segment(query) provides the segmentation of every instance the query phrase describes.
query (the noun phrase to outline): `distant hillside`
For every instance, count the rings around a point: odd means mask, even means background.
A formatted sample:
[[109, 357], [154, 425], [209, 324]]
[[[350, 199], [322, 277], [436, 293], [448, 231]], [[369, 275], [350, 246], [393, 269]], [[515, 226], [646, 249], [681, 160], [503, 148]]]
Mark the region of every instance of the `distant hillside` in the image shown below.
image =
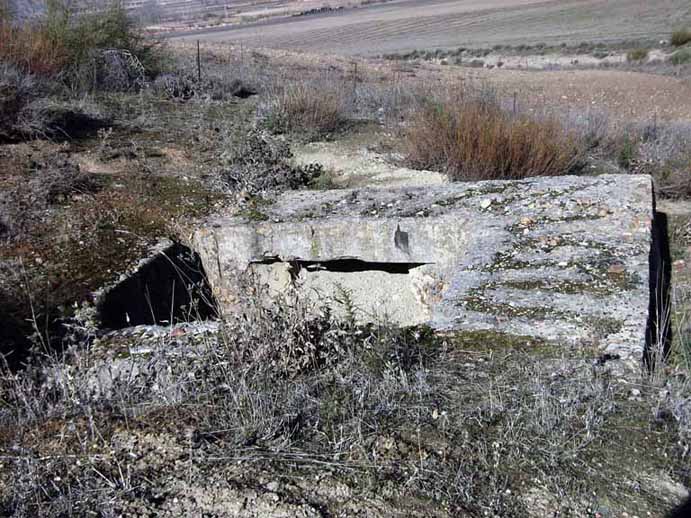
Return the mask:
[[[290, 4], [295, 4], [289, 0], [178, 0], [122, 0], [124, 7], [148, 24], [188, 21], [198, 21], [202, 22], [216, 19], [242, 16], [246, 13], [262, 17], [263, 13], [273, 13], [277, 10], [283, 10]], [[47, 0], [4, 0], [9, 3], [9, 8], [14, 17], [20, 20], [40, 15], [46, 11]], [[85, 12], [98, 10], [106, 8], [112, 0], [66, 0], [67, 4], [77, 12]], [[311, 6], [321, 2], [305, 2]]]
[[[124, 7], [146, 26], [163, 26], [169, 29], [182, 29], [193, 26], [202, 26], [206, 27], [254, 21], [271, 17], [287, 17], [301, 15], [321, 14], [327, 11], [339, 10], [345, 7], [357, 7], [371, 4], [388, 2], [393, 0], [121, 0]], [[0, 0], [10, 3], [10, 10], [17, 19], [21, 20], [40, 15], [46, 11], [47, 0]], [[64, 1], [77, 12], [91, 12], [103, 9], [116, 0], [57, 0]]]

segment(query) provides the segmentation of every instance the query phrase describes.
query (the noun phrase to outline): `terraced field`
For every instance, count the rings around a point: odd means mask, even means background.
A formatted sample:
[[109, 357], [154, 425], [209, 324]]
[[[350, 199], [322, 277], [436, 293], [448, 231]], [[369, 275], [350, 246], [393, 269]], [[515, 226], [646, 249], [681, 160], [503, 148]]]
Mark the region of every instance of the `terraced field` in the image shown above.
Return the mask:
[[295, 49], [350, 55], [373, 55], [390, 52], [401, 52], [424, 48], [448, 48], [460, 46], [484, 46], [543, 42], [548, 44], [608, 41], [668, 37], [671, 29], [691, 20], [691, 3], [685, 0], [539, 0], [404, 0], [316, 15], [273, 19], [250, 25], [211, 29], [172, 36], [183, 39], [201, 39], [207, 41], [226, 41], [270, 48]]

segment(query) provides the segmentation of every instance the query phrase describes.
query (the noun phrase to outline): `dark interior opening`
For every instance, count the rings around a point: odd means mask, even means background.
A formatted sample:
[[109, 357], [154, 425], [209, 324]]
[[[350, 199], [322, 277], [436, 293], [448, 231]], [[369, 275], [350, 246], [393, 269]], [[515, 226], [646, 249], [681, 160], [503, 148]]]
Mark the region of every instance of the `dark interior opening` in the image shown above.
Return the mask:
[[217, 316], [216, 307], [199, 256], [189, 248], [179, 243], [175, 243], [148, 261], [134, 274], [107, 292], [97, 304], [97, 308], [101, 326], [108, 329], [116, 329], [143, 324], [170, 324], [211, 318]]
[[672, 338], [671, 321], [671, 300], [670, 296], [671, 278], [671, 258], [668, 233], [668, 219], [666, 214], [655, 210], [652, 225], [652, 240], [649, 258], [649, 308], [646, 332], [646, 342], [643, 362], [649, 370], [654, 370], [656, 360], [665, 360], [670, 351]]
[[324, 271], [346, 273], [352, 273], [374, 271], [380, 271], [393, 274], [408, 274], [411, 270], [432, 263], [410, 262], [375, 262], [365, 261], [353, 258], [343, 258], [321, 261], [307, 261], [301, 260], [283, 261], [278, 258], [268, 258], [261, 261], [255, 261], [254, 264], [272, 264], [282, 262], [288, 262], [293, 266], [294, 270], [299, 271], [303, 269], [310, 271]]

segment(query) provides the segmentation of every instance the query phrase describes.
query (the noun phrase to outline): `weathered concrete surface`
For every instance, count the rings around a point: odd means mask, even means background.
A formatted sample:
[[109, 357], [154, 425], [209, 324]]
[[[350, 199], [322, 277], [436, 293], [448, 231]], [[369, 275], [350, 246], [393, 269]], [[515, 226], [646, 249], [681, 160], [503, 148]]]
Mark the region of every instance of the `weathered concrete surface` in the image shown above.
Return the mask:
[[[448, 176], [437, 172], [411, 169], [394, 165], [396, 157], [384, 155], [370, 149], [370, 143], [377, 137], [367, 135], [358, 137], [358, 141], [354, 142], [343, 139], [327, 142], [313, 142], [297, 147], [294, 151], [293, 161], [298, 165], [304, 166], [314, 163], [319, 163], [331, 174], [331, 178], [337, 188], [352, 188], [375, 187], [381, 188], [404, 187], [419, 187], [431, 185], [440, 185], [448, 183]], [[369, 136], [369, 140], [361, 141]]]
[[649, 305], [649, 262], [653, 200], [651, 179], [647, 176], [609, 175], [594, 177], [540, 178], [509, 182], [484, 182], [411, 188], [292, 192], [247, 217], [240, 216], [220, 217], [195, 234], [194, 247], [200, 255], [219, 304], [228, 312], [238, 307], [249, 277], [272, 294], [295, 288], [306, 298], [338, 299], [347, 291], [361, 321], [385, 317], [402, 324], [426, 323], [439, 330], [488, 330], [560, 341], [566, 344], [595, 345], [612, 354], [640, 358], [643, 352]]

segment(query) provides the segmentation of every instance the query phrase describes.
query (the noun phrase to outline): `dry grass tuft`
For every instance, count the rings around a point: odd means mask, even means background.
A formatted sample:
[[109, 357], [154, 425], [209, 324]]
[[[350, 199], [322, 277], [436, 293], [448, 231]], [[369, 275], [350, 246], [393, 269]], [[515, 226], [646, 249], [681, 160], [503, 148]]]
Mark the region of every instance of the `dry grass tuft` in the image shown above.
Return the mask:
[[644, 48], [637, 48], [633, 49], [627, 53], [627, 62], [641, 62], [647, 59], [649, 54], [648, 49]]
[[47, 25], [16, 25], [8, 21], [0, 22], [0, 60], [5, 62], [14, 64], [33, 73], [44, 75], [56, 75], [68, 62], [67, 51], [64, 45], [60, 44], [52, 34]]
[[671, 44], [674, 46], [682, 46], [688, 44], [686, 43], [691, 43], [691, 29], [680, 29], [673, 32], [671, 38]]
[[535, 119], [525, 115], [514, 115], [502, 110], [497, 101], [464, 97], [454, 101], [445, 101], [424, 104], [414, 116], [412, 125], [405, 137], [409, 161], [415, 167], [446, 172], [454, 180], [517, 179], [534, 176], [546, 176], [566, 174], [573, 171], [579, 163], [583, 150], [581, 139], [574, 133], [567, 131], [555, 118]]
[[295, 82], [277, 89], [268, 96], [268, 101], [260, 108], [260, 115], [268, 129], [276, 133], [296, 133], [301, 132], [313, 137], [325, 137], [331, 135], [344, 128], [347, 124], [348, 100], [342, 84], [327, 82]]

